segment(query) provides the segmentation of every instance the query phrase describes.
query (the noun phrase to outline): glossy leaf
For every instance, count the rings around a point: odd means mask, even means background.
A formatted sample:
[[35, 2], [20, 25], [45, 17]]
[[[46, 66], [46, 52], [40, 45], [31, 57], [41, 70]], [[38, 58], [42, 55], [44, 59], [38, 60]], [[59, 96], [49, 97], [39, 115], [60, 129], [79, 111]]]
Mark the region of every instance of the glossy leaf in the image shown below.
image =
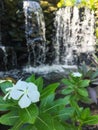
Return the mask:
[[86, 108], [82, 110], [81, 115], [81, 119], [84, 120], [90, 116], [91, 114], [90, 109], [88, 108]]
[[20, 118], [14, 123], [13, 127], [10, 128], [10, 130], [23, 130], [21, 128], [23, 124], [23, 120], [20, 120]]
[[57, 117], [61, 118], [60, 119], [60, 120], [64, 120], [63, 121], [67, 119], [69, 119], [73, 116], [75, 109], [71, 107], [66, 107], [68, 108], [65, 108], [59, 111], [58, 115], [54, 116], [54, 118]]
[[2, 99], [4, 98], [0, 97], [0, 111], [5, 111], [11, 109], [11, 106], [12, 108], [14, 104], [12, 102], [8, 102]]
[[66, 88], [62, 90], [62, 94], [66, 95], [70, 94], [75, 90], [72, 88], [68, 88], [70, 87]]
[[18, 116], [16, 111], [12, 111], [6, 114], [1, 116], [0, 119], [0, 123], [2, 124], [11, 126], [15, 124], [15, 122], [17, 122], [19, 118], [19, 116]]
[[37, 117], [39, 112], [38, 113], [38, 109], [36, 105], [32, 104], [31, 106], [30, 104], [30, 107], [23, 109], [19, 109], [19, 115], [21, 120], [25, 123], [35, 124], [34, 123]]
[[2, 91], [6, 94], [6, 88], [12, 87], [13, 85], [13, 83], [8, 81], [4, 81], [6, 82], [0, 83], [0, 87]]
[[64, 107], [65, 109], [65, 105], [68, 105], [70, 101], [69, 102], [70, 96], [65, 96], [67, 97], [58, 99], [51, 103], [52, 105], [43, 111], [44, 112], [48, 112], [48, 111], [57, 113], [56, 112], [58, 113], [58, 108], [61, 108], [61, 111]]
[[70, 86], [72, 85], [71, 81], [68, 79], [62, 79], [62, 81], [65, 85]]
[[90, 80], [81, 80], [79, 83], [80, 87], [88, 87], [90, 82]]
[[93, 125], [98, 124], [98, 115], [94, 115], [89, 117], [85, 120], [87, 121], [84, 121], [84, 124], [91, 125]]
[[25, 80], [27, 82], [34, 82], [35, 80], [35, 75], [32, 75]]
[[38, 130], [65, 130], [65, 128], [57, 119], [53, 119], [53, 118], [50, 114], [46, 113], [44, 114], [43, 112], [43, 114], [39, 116], [37, 122], [36, 120], [35, 126], [36, 126]]
[[88, 97], [88, 93], [86, 89], [84, 88], [80, 89], [82, 88], [78, 88], [77, 91], [81, 96]]
[[97, 77], [98, 77], [98, 68], [93, 74], [91, 77], [91, 79], [93, 79]]
[[43, 87], [43, 81], [42, 77], [40, 77], [33, 82], [37, 85], [39, 92], [41, 92]]
[[40, 106], [40, 107], [42, 110], [49, 107], [53, 105], [54, 97], [55, 99], [55, 94], [53, 94], [55, 93], [51, 94], [45, 98], [43, 99], [42, 100]]
[[41, 99], [45, 98], [51, 94], [55, 92], [56, 89], [59, 85], [59, 83], [55, 83], [51, 84], [45, 88], [43, 90], [41, 93]]

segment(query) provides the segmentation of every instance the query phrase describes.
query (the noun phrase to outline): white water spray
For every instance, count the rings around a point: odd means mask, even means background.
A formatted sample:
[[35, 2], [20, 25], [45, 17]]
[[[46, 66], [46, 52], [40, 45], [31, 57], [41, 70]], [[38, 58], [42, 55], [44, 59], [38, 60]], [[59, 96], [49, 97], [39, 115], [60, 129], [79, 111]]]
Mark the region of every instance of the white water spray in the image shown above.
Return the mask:
[[41, 8], [39, 3], [38, 2], [27, 0], [29, 1], [25, 1], [23, 2], [23, 6], [25, 17], [25, 31], [27, 44], [29, 56], [28, 54], [28, 65], [31, 65], [31, 57], [33, 57], [33, 65], [35, 65], [35, 67], [37, 63], [39, 65], [44, 63], [45, 61], [45, 44], [46, 40], [45, 35], [45, 28], [44, 17], [42, 12], [42, 8]]
[[[73, 7], [68, 7], [59, 9], [56, 13], [55, 22], [54, 24], [56, 29], [56, 34], [54, 42], [55, 53], [55, 57], [54, 64], [58, 64], [73, 65], [77, 65], [77, 62], [80, 55], [84, 53], [88, 55], [94, 53], [95, 49], [94, 48], [95, 43], [94, 28], [95, 20], [94, 15], [94, 11], [89, 10], [91, 9], [86, 8], [82, 11], [75, 6], [72, 8]], [[80, 16], [83, 15], [82, 17]], [[86, 56], [85, 59], [87, 58]]]

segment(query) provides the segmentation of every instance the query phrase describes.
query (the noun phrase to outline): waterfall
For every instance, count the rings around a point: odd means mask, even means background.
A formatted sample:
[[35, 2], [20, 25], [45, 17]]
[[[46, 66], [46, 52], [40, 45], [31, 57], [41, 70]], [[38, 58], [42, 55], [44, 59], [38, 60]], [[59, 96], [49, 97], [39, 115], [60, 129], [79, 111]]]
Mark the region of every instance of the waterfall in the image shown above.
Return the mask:
[[0, 44], [0, 48], [3, 52], [3, 61], [5, 69], [7, 70], [7, 66], [8, 58], [7, 60], [8, 53], [7, 55], [6, 47], [5, 46], [1, 46]]
[[28, 51], [28, 65], [32, 65], [31, 64], [34, 66], [43, 64], [45, 61], [45, 44], [46, 40], [45, 35], [45, 28], [44, 17], [42, 12], [42, 8], [41, 8], [39, 3], [38, 2], [27, 0], [29, 1], [24, 1], [23, 4], [24, 13], [25, 17], [25, 29], [26, 39]]
[[[56, 30], [56, 34], [54, 40], [55, 38], [54, 42], [55, 56], [54, 64], [72, 65], [77, 65], [78, 60], [83, 61], [84, 59], [86, 63], [87, 59], [88, 61], [87, 56], [92, 54], [96, 50], [94, 49], [95, 41], [94, 28], [95, 20], [94, 15], [94, 11], [87, 8], [82, 9], [82, 10], [77, 8], [79, 7], [74, 6], [73, 8], [71, 7], [62, 8], [57, 11], [56, 14], [54, 25]], [[83, 58], [83, 54], [84, 56], [86, 58]]]

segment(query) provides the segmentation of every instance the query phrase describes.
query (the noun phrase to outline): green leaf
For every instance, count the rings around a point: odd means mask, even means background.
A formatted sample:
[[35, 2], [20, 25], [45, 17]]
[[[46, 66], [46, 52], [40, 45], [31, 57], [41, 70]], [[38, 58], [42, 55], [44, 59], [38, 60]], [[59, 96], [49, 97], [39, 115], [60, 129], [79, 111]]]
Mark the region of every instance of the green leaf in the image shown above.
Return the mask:
[[55, 119], [53, 119], [53, 129], [50, 130], [65, 130], [65, 126], [59, 121]]
[[51, 106], [44, 110], [43, 112], [48, 112], [46, 111], [55, 112], [57, 111], [58, 114], [58, 108], [62, 108], [60, 109], [65, 108], [65, 105], [68, 105], [70, 101], [69, 100], [70, 96], [66, 96], [65, 98], [61, 98], [56, 100], [53, 102], [51, 102]]
[[11, 126], [15, 124], [14, 123], [18, 121], [19, 117], [20, 116], [18, 116], [16, 111], [12, 111], [6, 114], [1, 116], [0, 119], [0, 123], [2, 124]]
[[90, 109], [88, 108], [86, 108], [82, 110], [81, 115], [81, 119], [84, 120], [90, 116], [91, 114]]
[[72, 88], [66, 88], [62, 90], [62, 94], [66, 95], [70, 94], [75, 90]]
[[78, 106], [77, 102], [72, 99], [74, 98], [70, 99], [70, 104], [73, 109], [74, 107], [74, 109], [76, 112], [78, 116], [79, 117], [80, 117], [82, 109], [82, 108]]
[[84, 97], [88, 97], [88, 93], [86, 89], [84, 88], [78, 88], [77, 91], [80, 95]]
[[79, 67], [79, 72], [83, 74], [83, 76], [87, 76], [86, 75], [88, 71], [88, 69], [85, 63], [81, 63], [83, 64]]
[[54, 101], [54, 104], [60, 106], [60, 105], [64, 105], [64, 106], [69, 104], [70, 102], [70, 95], [67, 96], [63, 98], [60, 98]]
[[84, 78], [84, 79], [87, 78], [91, 79], [92, 73], [93, 75], [93, 70], [91, 69], [89, 69], [86, 74]]
[[59, 83], [55, 83], [51, 84], [45, 88], [43, 90], [41, 93], [41, 99], [45, 98], [51, 94], [55, 92], [56, 89], [59, 85]]
[[75, 126], [71, 123], [69, 123], [69, 124], [65, 122], [64, 125], [65, 123], [65, 130], [79, 130], [78, 127]]
[[12, 127], [8, 130], [23, 130], [21, 128], [23, 124], [23, 122], [24, 121], [20, 120], [20, 117], [15, 123], [13, 126], [14, 127]]
[[91, 100], [88, 95], [88, 97], [83, 97], [85, 96], [78, 95], [79, 100], [84, 103], [89, 104], [91, 103]]
[[81, 80], [79, 83], [80, 87], [88, 87], [90, 82], [90, 80]]
[[25, 80], [27, 82], [34, 82], [35, 80], [35, 75], [34, 74], [32, 75]]
[[35, 126], [36, 126], [38, 130], [65, 130], [65, 128], [60, 122], [60, 121], [55, 120], [57, 119], [53, 119], [53, 118], [50, 114], [46, 113], [41, 114], [38, 118], [39, 119], [35, 122]]
[[25, 124], [19, 129], [17, 130], [38, 130], [36, 127], [30, 124]]
[[55, 93], [51, 94], [45, 98], [43, 99], [42, 100], [40, 106], [41, 110], [42, 109], [48, 108], [53, 105], [54, 97], [55, 99], [55, 94], [53, 94]]
[[9, 109], [15, 104], [13, 104], [10, 102], [8, 102], [2, 99], [4, 98], [0, 97], [0, 111], [10, 110]]
[[61, 109], [58, 113], [58, 114], [54, 116], [54, 118], [59, 117], [60, 119], [61, 120], [66, 121], [64, 120], [69, 119], [73, 116], [75, 109], [71, 107], [66, 107], [68, 108]]
[[92, 74], [91, 79], [93, 79], [97, 77], [98, 77], [98, 69]]
[[62, 79], [62, 81], [65, 85], [69, 86], [72, 86], [72, 84], [69, 79]]
[[42, 77], [40, 77], [33, 82], [37, 85], [39, 92], [41, 92], [43, 87], [43, 81]]
[[98, 78], [91, 80], [91, 84], [98, 85]]
[[4, 81], [6, 82], [0, 83], [0, 87], [2, 91], [6, 94], [6, 88], [12, 87], [13, 85], [13, 83], [8, 81]]
[[36, 105], [35, 104], [31, 104], [33, 105], [30, 105], [30, 107], [23, 109], [19, 109], [19, 115], [21, 120], [25, 123], [35, 124], [34, 123], [37, 117], [39, 112], [38, 113], [38, 109]]
[[84, 121], [84, 124], [91, 125], [93, 125], [98, 124], [98, 115], [94, 115], [89, 117]]

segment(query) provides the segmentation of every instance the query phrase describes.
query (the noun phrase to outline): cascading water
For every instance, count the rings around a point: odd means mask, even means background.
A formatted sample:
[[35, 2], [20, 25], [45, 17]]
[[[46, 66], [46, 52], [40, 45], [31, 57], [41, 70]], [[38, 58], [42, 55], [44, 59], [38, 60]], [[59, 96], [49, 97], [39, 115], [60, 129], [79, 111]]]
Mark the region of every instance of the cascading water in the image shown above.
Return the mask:
[[[56, 29], [56, 34], [54, 42], [55, 53], [55, 57], [54, 64], [74, 65], [77, 65], [78, 60], [82, 61], [82, 56], [85, 55], [85, 56], [89, 55], [93, 53], [94, 53], [95, 38], [94, 33], [94, 23], [95, 25], [94, 16], [94, 12], [87, 8], [84, 8], [81, 12], [81, 9], [77, 9], [79, 8], [75, 6], [72, 8], [73, 7], [68, 7], [59, 9], [56, 13], [55, 22], [54, 24]], [[85, 57], [84, 62], [86, 59], [86, 61], [88, 60], [87, 57]]]
[[53, 42], [53, 46], [55, 51], [55, 58], [53, 62], [52, 66], [46, 66], [34, 68], [30, 68], [26, 71], [32, 72], [32, 71], [36, 73], [46, 73], [54, 72], [65, 71], [62, 69], [76, 69], [78, 64], [82, 62], [82, 61], [89, 62], [90, 59], [89, 58], [90, 55], [95, 52], [95, 48], [94, 47], [95, 43], [94, 26], [95, 22], [94, 15], [94, 11], [89, 10], [91, 9], [85, 8], [79, 9], [79, 8], [75, 6], [73, 7], [68, 7], [59, 9], [56, 13], [55, 21], [54, 23], [56, 31], [56, 34]]
[[[57, 11], [56, 12], [55, 22], [54, 23], [56, 32], [55, 37], [53, 43], [53, 47], [55, 51], [55, 56], [53, 63], [51, 66], [43, 64], [45, 63], [46, 54], [46, 50], [45, 25], [42, 10], [39, 3], [37, 2], [32, 1], [28, 0], [23, 2], [23, 6], [25, 17], [25, 27], [26, 43], [28, 50], [28, 65], [21, 70], [22, 72], [17, 71], [17, 73], [23, 73], [28, 72], [32, 73], [32, 72], [44, 75], [45, 74], [54, 72], [59, 73], [59, 74], [61, 78], [60, 72], [65, 73], [65, 68], [68, 73], [71, 69], [76, 69], [77, 67], [77, 63], [80, 59], [80, 62], [87, 60], [88, 60], [88, 57], [85, 57], [91, 54], [95, 51], [94, 47], [95, 43], [94, 28], [95, 21], [94, 16], [94, 12], [89, 10], [90, 9], [85, 8], [81, 10], [76, 7], [70, 7], [62, 8]], [[20, 63], [13, 59], [17, 59], [17, 54], [12, 51], [12, 55], [13, 55], [12, 60], [12, 62], [13, 67], [14, 65]], [[7, 64], [8, 54], [7, 56], [7, 52], [5, 47], [1, 48], [6, 55], [5, 59], [5, 65]], [[26, 56], [27, 54], [27, 48], [26, 50]], [[25, 64], [20, 65], [23, 67], [24, 65]], [[12, 75], [12, 70], [11, 73]], [[9, 74], [8, 72], [7, 75]]]
[[3, 61], [5, 69], [7, 70], [7, 62], [8, 62], [7, 58], [8, 54], [7, 55], [6, 47], [1, 45], [0, 44], [0, 48], [3, 52]]
[[[45, 61], [45, 44], [46, 40], [45, 35], [45, 28], [44, 17], [42, 12], [42, 8], [41, 8], [39, 3], [38, 2], [27, 0], [29, 1], [25, 1], [23, 2], [23, 6], [25, 17], [25, 31], [27, 44], [29, 56], [28, 54], [28, 65], [30, 66], [32, 64], [34, 66], [43, 64]], [[32, 60], [31, 58], [32, 56]], [[33, 60], [33, 64], [32, 62]]]

